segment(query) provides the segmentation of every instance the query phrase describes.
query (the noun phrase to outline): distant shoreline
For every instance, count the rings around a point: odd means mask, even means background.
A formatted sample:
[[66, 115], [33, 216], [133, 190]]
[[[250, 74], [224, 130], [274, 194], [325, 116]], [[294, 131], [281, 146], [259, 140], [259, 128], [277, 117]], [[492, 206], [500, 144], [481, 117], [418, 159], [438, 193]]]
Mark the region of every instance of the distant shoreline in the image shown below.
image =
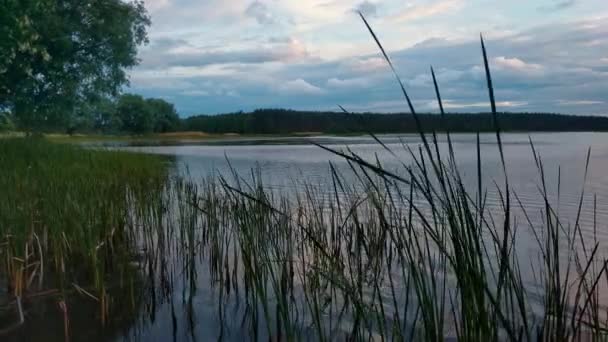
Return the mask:
[[[190, 144], [213, 145], [261, 145], [302, 144], [311, 141], [311, 138], [318, 138], [321, 142], [333, 138], [361, 138], [370, 137], [369, 133], [361, 132], [355, 132], [347, 134], [340, 134], [316, 132], [281, 134], [210, 134], [202, 132], [177, 132], [169, 134], [131, 135], [91, 134], [78, 134], [70, 135], [66, 134], [50, 133], [41, 135], [46, 139], [57, 143], [107, 145], [122, 144], [134, 146], [165, 145], [185, 145]], [[503, 134], [538, 134], [597, 133], [608, 133], [608, 131], [590, 131], [513, 131], [503, 132]], [[383, 137], [406, 136], [418, 136], [418, 133], [404, 132], [402, 133], [379, 133], [378, 136]], [[25, 133], [19, 132], [0, 133], [0, 139], [25, 137]], [[450, 132], [453, 136], [474, 134], [478, 132]], [[493, 132], [479, 132], [483, 135], [493, 135]], [[441, 136], [446, 132], [436, 132]]]
[[375, 134], [392, 133], [446, 132], [493, 132], [498, 128], [503, 132], [557, 132], [580, 131], [608, 131], [608, 116], [582, 116], [548, 113], [498, 113], [498, 127], [494, 121], [494, 116], [489, 113], [453, 113], [442, 115], [438, 114], [420, 113], [415, 116], [411, 114], [350, 113], [336, 112], [312, 112], [277, 109], [262, 109], [252, 112], [215, 115], [211, 116], [201, 115], [182, 119], [182, 129], [186, 131], [202, 131], [211, 134], [237, 133], [241, 135], [256, 134], [277, 134], [281, 135], [302, 134], [309, 132], [322, 132], [326, 134], [355, 134], [372, 132]]

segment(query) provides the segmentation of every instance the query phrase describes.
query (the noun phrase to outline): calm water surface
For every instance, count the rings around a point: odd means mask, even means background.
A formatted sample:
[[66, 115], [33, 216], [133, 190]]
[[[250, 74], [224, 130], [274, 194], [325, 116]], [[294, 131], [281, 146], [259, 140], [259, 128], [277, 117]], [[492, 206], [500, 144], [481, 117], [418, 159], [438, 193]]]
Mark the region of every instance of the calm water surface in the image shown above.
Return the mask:
[[[230, 179], [235, 171], [245, 179], [251, 179], [251, 169], [259, 170], [265, 186], [285, 194], [302, 192], [305, 184], [312, 184], [326, 190], [329, 198], [332, 190], [329, 169], [329, 161], [343, 172], [345, 178], [355, 180], [346, 163], [342, 158], [311, 144], [315, 142], [340, 150], [350, 149], [371, 162], [378, 158], [386, 168], [404, 174], [402, 163], [409, 164], [412, 160], [408, 148], [417, 151], [421, 143], [417, 135], [391, 136], [380, 137], [393, 153], [388, 152], [369, 137], [320, 137], [255, 140], [237, 140], [229, 142], [194, 145], [126, 147], [126, 150], [174, 156], [179, 171], [201, 180], [212, 175], [220, 175]], [[540, 134], [503, 134], [504, 153], [510, 185], [530, 214], [535, 224], [542, 224], [543, 199], [540, 193], [540, 177], [529, 140], [542, 159], [548, 189], [562, 217], [573, 223], [577, 215], [582, 192], [585, 188], [581, 217], [583, 232], [589, 239], [593, 234], [593, 225], [597, 223], [597, 234], [605, 254], [608, 240], [608, 134], [594, 133], [546, 133]], [[186, 304], [166, 304], [159, 307], [154, 321], [147, 320], [130, 330], [146, 341], [165, 341], [175, 338], [180, 341], [213, 340], [221, 335], [230, 341], [248, 337], [237, 328], [229, 331], [219, 331], [220, 321], [217, 316], [217, 300], [212, 289], [205, 283], [205, 279], [199, 279], [201, 287], [195, 297], [194, 310], [190, 312]], [[481, 142], [482, 173], [489, 204], [498, 206], [500, 202], [495, 182], [503, 186], [504, 178], [495, 134], [482, 134]], [[477, 189], [476, 178], [477, 173], [476, 136], [471, 134], [458, 134], [453, 136], [456, 158], [464, 179], [473, 194]], [[522, 251], [536, 247], [528, 235], [519, 242]], [[173, 313], [177, 313], [178, 328], [175, 336], [171, 322]], [[586, 184], [584, 180], [586, 161], [589, 148], [591, 153]], [[441, 153], [447, 155], [447, 146], [442, 135]], [[235, 318], [240, 308], [233, 306]]]
[[[367, 137], [320, 137], [220, 141], [197, 145], [188, 143], [170, 146], [153, 146], [119, 147], [125, 150], [173, 156], [177, 172], [200, 180], [219, 175], [232, 179], [234, 171], [246, 179], [251, 179], [251, 170], [259, 170], [264, 184], [269, 188], [288, 195], [302, 191], [306, 184], [314, 185], [330, 194], [332, 190], [329, 169], [329, 161], [343, 172], [344, 178], [356, 180], [344, 160], [310, 143], [315, 142], [341, 150], [350, 149], [369, 161], [380, 160], [384, 167], [400, 174], [404, 173], [402, 163], [408, 164], [412, 162], [408, 148], [417, 152], [421, 142], [416, 135], [390, 136], [380, 138], [394, 153], [389, 152]], [[539, 134], [503, 134], [504, 150], [510, 184], [528, 211], [539, 214], [544, 205], [539, 191], [540, 179], [529, 140], [533, 141], [536, 150], [542, 158], [549, 191], [561, 215], [571, 221], [576, 217], [583, 187], [586, 191], [581, 218], [585, 236], [593, 235], [593, 226], [597, 221], [597, 233], [605, 255], [608, 243], [608, 134], [592, 133], [545, 133]], [[225, 307], [229, 329], [221, 329], [223, 318], [218, 317], [218, 299], [209, 277], [205, 262], [198, 265], [197, 291], [191, 296], [185, 295], [190, 289], [185, 278], [173, 288], [174, 298], [153, 303], [141, 317], [125, 319], [123, 324], [117, 324], [112, 332], [102, 332], [95, 318], [94, 309], [84, 310], [78, 319], [78, 335], [92, 341], [201, 341], [216, 340], [220, 336], [228, 340], [246, 340], [250, 338], [245, 329], [240, 330], [242, 309], [237, 302]], [[499, 206], [498, 192], [493, 182], [503, 185], [504, 177], [495, 135], [485, 133], [481, 138], [482, 173], [489, 205]], [[476, 136], [471, 134], [458, 134], [453, 136], [456, 158], [464, 179], [473, 194], [476, 190], [477, 159], [476, 154]], [[25, 339], [35, 341], [42, 336], [40, 331], [58, 330], [57, 334], [46, 335], [62, 337], [62, 318], [39, 320], [40, 330], [26, 334]], [[586, 183], [584, 179], [587, 154], [591, 147], [591, 155]], [[542, 223], [540, 215], [531, 215], [536, 223]], [[441, 143], [441, 153], [447, 154], [446, 143]], [[520, 241], [525, 251], [528, 241]], [[141, 289], [154, 292], [158, 289]]]
[[[221, 175], [228, 178], [232, 177], [231, 167], [244, 179], [251, 179], [251, 169], [260, 170], [263, 182], [267, 187], [282, 190], [285, 194], [300, 190], [305, 183], [326, 187], [331, 184], [329, 163], [336, 165], [342, 170], [345, 177], [353, 177], [344, 159], [313, 145], [312, 141], [339, 150], [350, 149], [365, 159], [373, 162], [378, 157], [384, 167], [398, 174], [404, 174], [403, 164], [409, 165], [412, 161], [408, 148], [417, 151], [422, 143], [417, 135], [405, 135], [399, 136], [387, 135], [380, 138], [396, 156], [382, 148], [370, 137], [324, 137], [271, 139], [265, 140], [236, 140], [229, 144], [127, 147], [126, 150], [174, 156], [179, 169], [194, 178], [202, 179], [211, 175]], [[584, 202], [593, 203], [593, 195], [597, 196], [597, 216], [608, 214], [608, 133], [538, 133], [534, 134], [503, 134], [503, 141], [505, 158], [510, 185], [527, 207], [544, 207], [539, 195], [540, 175], [536, 165], [530, 141], [542, 159], [548, 191], [556, 196], [560, 185], [560, 208], [566, 211], [577, 211], [583, 185], [587, 195]], [[481, 154], [484, 186], [490, 201], [498, 199], [494, 181], [502, 185], [504, 177], [495, 135], [484, 133], [481, 137]], [[472, 193], [476, 190], [477, 161], [476, 150], [476, 136], [472, 134], [457, 134], [452, 136], [457, 162], [464, 179]], [[590, 148], [591, 153], [587, 181], [584, 185], [586, 159]], [[441, 152], [447, 157], [447, 144], [441, 143]], [[593, 210], [593, 206], [585, 205], [583, 209]], [[440, 140], [445, 142], [445, 135]]]

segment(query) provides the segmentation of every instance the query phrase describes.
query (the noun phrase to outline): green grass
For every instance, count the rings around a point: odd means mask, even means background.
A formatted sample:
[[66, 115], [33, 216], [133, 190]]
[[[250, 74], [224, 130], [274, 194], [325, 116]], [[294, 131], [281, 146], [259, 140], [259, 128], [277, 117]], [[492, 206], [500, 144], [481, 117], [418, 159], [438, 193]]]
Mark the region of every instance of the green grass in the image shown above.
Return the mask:
[[106, 290], [117, 274], [129, 278], [133, 273], [129, 265], [138, 251], [135, 239], [136, 225], [148, 222], [149, 212], [158, 211], [158, 202], [168, 175], [168, 160], [158, 157], [117, 152], [93, 151], [74, 146], [50, 143], [42, 139], [0, 139], [0, 228], [0, 276], [8, 279], [10, 292], [17, 298], [26, 297], [33, 293], [56, 288], [59, 292], [88, 291], [104, 308]]

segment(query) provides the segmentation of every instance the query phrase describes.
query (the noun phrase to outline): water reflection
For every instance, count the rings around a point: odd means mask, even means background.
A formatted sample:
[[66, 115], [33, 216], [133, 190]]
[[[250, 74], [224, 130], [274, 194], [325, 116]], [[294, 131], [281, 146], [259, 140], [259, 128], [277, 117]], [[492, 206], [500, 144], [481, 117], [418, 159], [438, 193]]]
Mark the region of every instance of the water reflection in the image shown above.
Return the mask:
[[[100, 328], [97, 304], [75, 297], [68, 307], [72, 308], [70, 322], [72, 340], [115, 341], [202, 341], [221, 339], [235, 341], [255, 337], [261, 340], [278, 339], [288, 333], [280, 330], [286, 320], [298, 321], [297, 336], [315, 338], [315, 317], [295, 316], [306, 312], [306, 307], [311, 304], [304, 296], [311, 286], [332, 286], [319, 280], [293, 277], [292, 263], [278, 264], [278, 286], [288, 287], [291, 298], [270, 298], [268, 308], [245, 299], [251, 296], [261, 296], [252, 280], [244, 280], [245, 267], [257, 267], [238, 260], [241, 241], [229, 228], [213, 229], [218, 223], [197, 212], [197, 208], [181, 209], [175, 210], [193, 210], [168, 219], [163, 225], [173, 229], [154, 232], [152, 245], [158, 249], [142, 250], [144, 262], [139, 265], [142, 280], [133, 286], [133, 293], [116, 293], [114, 307], [126, 307], [135, 298], [134, 312], [115, 310], [116, 314], [105, 328]], [[318, 199], [335, 200], [329, 162], [332, 162], [348, 183], [357, 184], [357, 178], [343, 159], [297, 139], [268, 139], [249, 146], [251, 141], [239, 140], [202, 145], [120, 147], [127, 150], [175, 156], [176, 173], [198, 180], [201, 185], [209, 175], [217, 175], [232, 179], [234, 171], [246, 179], [250, 177], [252, 169], [258, 169], [263, 183], [278, 193], [289, 194], [314, 191]], [[579, 213], [579, 203], [583, 186], [587, 148], [591, 146], [593, 150], [581, 214], [581, 234], [586, 238], [598, 240], [604, 253], [608, 244], [608, 232], [602, 224], [608, 221], [608, 134], [561, 133], [532, 135], [532, 139], [543, 160], [549, 187], [548, 192], [560, 215], [573, 222]], [[506, 134], [504, 140], [510, 185], [517, 196], [517, 204], [527, 209], [528, 215], [518, 210], [514, 217], [524, 225], [528, 221], [542, 227], [544, 202], [539, 190], [539, 175], [526, 134]], [[420, 142], [416, 136], [387, 136], [382, 138], [395, 153], [396, 157], [367, 138], [314, 137], [309, 139], [341, 149], [349, 148], [368, 160], [379, 159], [388, 170], [405, 175], [402, 163], [409, 165], [412, 161], [409, 149], [416, 151]], [[56, 300], [30, 308], [26, 327], [9, 341], [63, 340], [64, 319], [56, 307]], [[503, 176], [493, 135], [483, 135], [481, 149], [483, 161], [482, 176], [489, 209], [502, 206], [499, 192], [494, 184], [503, 184]], [[463, 134], [454, 136], [457, 161], [466, 186], [477, 189], [476, 136]], [[353, 313], [346, 313], [337, 321], [343, 302], [322, 297], [322, 302], [313, 304], [329, 307], [323, 325], [334, 339], [345, 338], [351, 329], [360, 323]], [[361, 289], [361, 297], [388, 298], [389, 281], [401, 292], [396, 298], [400, 305], [407, 300], [410, 291], [397, 269], [391, 270], [379, 295], [374, 289]], [[522, 234], [516, 243], [519, 252], [524, 253], [537, 247], [530, 234]], [[280, 302], [290, 302], [294, 311], [282, 312]], [[263, 247], [264, 231], [259, 231], [260, 236], [250, 238]], [[301, 250], [301, 259], [313, 259], [311, 250]], [[184, 202], [189, 198], [171, 198], [166, 203]], [[447, 146], [441, 145], [440, 153], [447, 155]], [[532, 269], [522, 269], [523, 274], [531, 275]], [[268, 331], [277, 333], [269, 337]], [[393, 324], [401, 325], [396, 318]]]

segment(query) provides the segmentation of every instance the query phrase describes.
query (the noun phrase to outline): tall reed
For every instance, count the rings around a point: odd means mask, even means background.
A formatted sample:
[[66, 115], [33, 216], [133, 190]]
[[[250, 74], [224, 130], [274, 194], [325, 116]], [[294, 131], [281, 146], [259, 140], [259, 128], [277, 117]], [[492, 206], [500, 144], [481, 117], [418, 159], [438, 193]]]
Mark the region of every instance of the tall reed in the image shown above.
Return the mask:
[[74, 146], [54, 144], [36, 138], [26, 139], [1, 139], [0, 144], [0, 222], [0, 279], [4, 278], [10, 295], [20, 303], [47, 294], [66, 298], [68, 294], [78, 293], [99, 303], [102, 323], [108, 318], [112, 299], [109, 295], [111, 288], [121, 287], [135, 281], [132, 263], [139, 253], [133, 238], [139, 225], [147, 224], [152, 213], [160, 209], [155, 205], [164, 188], [168, 173], [168, 161], [152, 156], [106, 151], [94, 151]]

